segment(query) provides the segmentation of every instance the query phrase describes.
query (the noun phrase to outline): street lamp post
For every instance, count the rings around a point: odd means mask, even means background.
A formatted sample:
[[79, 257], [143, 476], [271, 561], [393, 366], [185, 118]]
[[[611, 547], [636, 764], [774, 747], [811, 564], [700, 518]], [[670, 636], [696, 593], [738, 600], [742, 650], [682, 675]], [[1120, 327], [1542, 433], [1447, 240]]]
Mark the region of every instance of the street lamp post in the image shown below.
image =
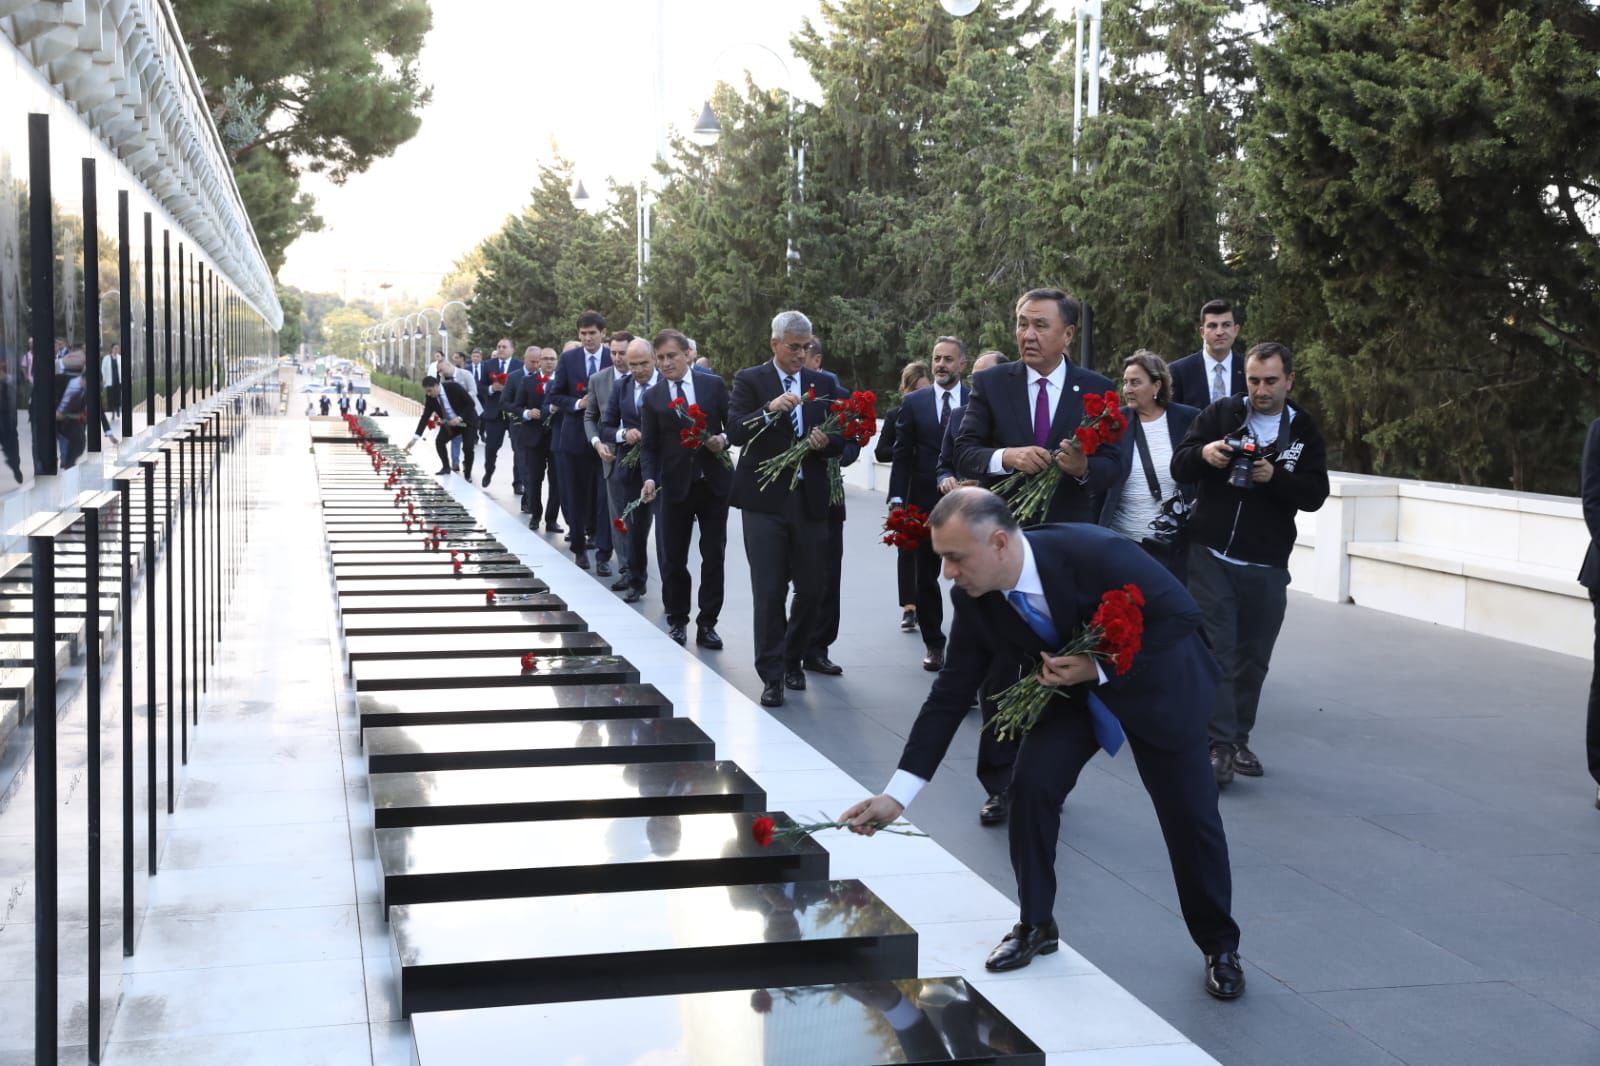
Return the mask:
[[[446, 324], [445, 315], [449, 308], [456, 305], [462, 306], [463, 310], [467, 310], [467, 306], [463, 300], [449, 300], [439, 311], [439, 333], [442, 339], [442, 345], [448, 355], [449, 349], [449, 332]], [[470, 322], [465, 330], [470, 338]]]

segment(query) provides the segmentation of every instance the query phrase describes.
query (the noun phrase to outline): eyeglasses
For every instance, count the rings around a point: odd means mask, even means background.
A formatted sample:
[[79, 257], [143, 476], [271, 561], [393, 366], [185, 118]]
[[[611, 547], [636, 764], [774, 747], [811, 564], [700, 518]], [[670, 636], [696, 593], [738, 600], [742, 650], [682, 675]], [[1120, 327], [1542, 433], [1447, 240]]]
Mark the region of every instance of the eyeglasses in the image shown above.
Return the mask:
[[803, 352], [814, 352], [820, 350], [820, 346], [816, 341], [803, 343], [784, 342], [783, 347], [791, 354], [799, 354]]

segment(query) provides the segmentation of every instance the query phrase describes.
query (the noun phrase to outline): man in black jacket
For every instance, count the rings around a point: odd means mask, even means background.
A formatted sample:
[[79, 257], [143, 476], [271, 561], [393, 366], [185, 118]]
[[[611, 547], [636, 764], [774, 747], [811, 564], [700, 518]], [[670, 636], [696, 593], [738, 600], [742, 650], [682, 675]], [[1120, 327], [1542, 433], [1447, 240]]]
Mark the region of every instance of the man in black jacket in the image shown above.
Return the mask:
[[1198, 415], [1172, 457], [1171, 472], [1176, 481], [1199, 484], [1197, 502], [1189, 521], [1189, 588], [1205, 615], [1205, 635], [1223, 670], [1210, 729], [1212, 766], [1219, 785], [1230, 783], [1235, 773], [1256, 778], [1264, 773], [1259, 759], [1248, 746], [1270, 657], [1285, 615], [1289, 558], [1296, 539], [1296, 513], [1320, 509], [1329, 492], [1325, 444], [1311, 416], [1286, 402], [1295, 377], [1290, 349], [1274, 341], [1254, 345], [1244, 357], [1248, 394], [1215, 401]]
[[[1592, 777], [1600, 786], [1600, 419], [1595, 419], [1589, 426], [1582, 457], [1581, 478], [1582, 513], [1591, 539], [1578, 579], [1588, 591], [1594, 607], [1596, 622], [1594, 667], [1588, 699], [1586, 737], [1588, 765]], [[1596, 807], [1600, 809], [1600, 789], [1596, 789]]]
[[[782, 706], [785, 688], [802, 691], [807, 687], [802, 661], [820, 603], [829, 492], [827, 460], [843, 453], [844, 441], [840, 434], [824, 434], [818, 428], [828, 415], [830, 380], [821, 373], [803, 369], [805, 355], [814, 338], [812, 322], [799, 311], [783, 311], [773, 319], [770, 360], [737, 372], [734, 379], [727, 430], [728, 442], [742, 448], [733, 483], [732, 505], [742, 510], [745, 547], [752, 585], [756, 669], [764, 685], [760, 700], [765, 707]], [[763, 479], [757, 468], [803, 441], [809, 446], [795, 479], [787, 471], [772, 479]], [[789, 587], [793, 584], [794, 599], [785, 619]]]
[[449, 441], [459, 438], [463, 441], [465, 452], [463, 474], [470, 480], [477, 436], [478, 421], [471, 397], [465, 388], [453, 381], [441, 382], [436, 376], [425, 376], [422, 382], [426, 398], [413, 438], [404, 448], [408, 452], [419, 441], [428, 424], [430, 417], [437, 416], [440, 424], [435, 444], [441, 463], [439, 474], [449, 474], [451, 470], [448, 449]]

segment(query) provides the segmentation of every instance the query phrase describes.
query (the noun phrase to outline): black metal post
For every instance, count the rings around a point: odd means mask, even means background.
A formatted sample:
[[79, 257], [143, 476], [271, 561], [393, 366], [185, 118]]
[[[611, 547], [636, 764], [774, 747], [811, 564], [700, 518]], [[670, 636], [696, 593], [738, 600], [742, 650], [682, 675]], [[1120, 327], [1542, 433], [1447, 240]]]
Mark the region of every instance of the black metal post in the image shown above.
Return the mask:
[[[155, 571], [156, 563], [155, 466], [157, 453], [152, 453], [149, 458], [141, 461], [144, 475], [145, 517], [145, 633], [147, 736], [147, 876], [154, 876], [157, 872], [158, 739], [157, 664], [156, 647], [157, 613]], [[124, 923], [131, 927], [131, 918], [126, 918]]]
[[100, 296], [98, 250], [99, 241], [97, 188], [94, 158], [82, 158], [82, 202], [83, 218], [82, 263], [84, 294], [84, 323], [85, 365], [82, 371], [84, 386], [88, 390], [86, 413], [87, 451], [97, 453], [101, 451], [101, 419], [103, 412], [101, 372]]
[[119, 341], [123, 350], [118, 369], [121, 436], [126, 439], [133, 427], [133, 384], [128, 375], [133, 362], [131, 282], [132, 278], [130, 238], [131, 226], [128, 191], [119, 189], [118, 201]]
[[173, 588], [174, 554], [173, 549], [174, 527], [177, 523], [176, 510], [173, 505], [173, 456], [170, 450], [163, 449], [163, 460], [165, 495], [164, 517], [166, 524], [165, 576], [166, 580], [166, 639], [165, 643], [166, 665], [166, 713], [167, 811], [170, 816], [175, 811], [174, 718], [175, 696], [174, 692], [173, 625], [174, 602]]
[[101, 748], [100, 731], [102, 714], [100, 590], [100, 505], [83, 507], [84, 518], [87, 608], [84, 670], [86, 684], [87, 760], [88, 962], [88, 1050], [90, 1061], [98, 1063], [100, 1043], [100, 1000], [99, 991], [101, 966], [100, 933], [101, 907]]
[[176, 384], [174, 380], [172, 294], [171, 251], [170, 230], [163, 229], [163, 303], [164, 325], [164, 417], [170, 418], [173, 414], [173, 399]]
[[178, 456], [179, 488], [177, 506], [178, 549], [176, 563], [179, 584], [177, 593], [178, 625], [179, 719], [182, 764], [187, 765], [187, 730], [189, 707], [188, 650], [188, 584], [187, 563], [192, 533], [185, 509], [186, 498], [194, 492], [188, 459], [188, 441], [185, 433], [179, 436], [175, 444]]
[[54, 1066], [57, 1059], [58, 1005], [58, 954], [57, 725], [56, 716], [54, 539], [47, 533], [29, 535], [32, 574], [34, 735], [35, 957], [35, 1062], [44, 1066]]
[[[122, 646], [120, 655], [122, 700], [122, 846], [123, 876], [122, 880], [123, 954], [130, 957], [134, 951], [134, 890], [133, 733], [134, 711], [132, 627], [131, 607], [132, 593], [132, 469], [124, 469], [116, 483], [120, 495], [121, 549], [120, 572]], [[131, 424], [131, 414], [125, 418], [124, 426]], [[124, 384], [124, 392], [131, 391], [131, 386]]]
[[36, 475], [55, 475], [58, 469], [58, 453], [55, 429], [55, 411], [57, 392], [53, 344], [55, 337], [54, 311], [55, 301], [53, 270], [54, 241], [48, 115], [31, 113], [28, 118], [29, 140], [29, 184], [31, 343], [33, 379], [30, 394], [30, 425], [33, 441], [33, 461]]

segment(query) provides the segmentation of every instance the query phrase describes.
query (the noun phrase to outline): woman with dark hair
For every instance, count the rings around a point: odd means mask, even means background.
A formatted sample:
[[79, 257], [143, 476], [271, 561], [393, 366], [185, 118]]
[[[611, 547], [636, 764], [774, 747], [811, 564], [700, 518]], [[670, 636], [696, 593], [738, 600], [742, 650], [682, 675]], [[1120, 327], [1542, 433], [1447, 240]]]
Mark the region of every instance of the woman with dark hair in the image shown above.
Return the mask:
[[[874, 450], [874, 457], [878, 463], [892, 463], [896, 432], [896, 417], [906, 395], [931, 384], [931, 375], [926, 362], [913, 361], [903, 367], [900, 379], [900, 403], [880, 417], [880, 430]], [[902, 614], [900, 627], [903, 632], [916, 632], [918, 628], [915, 607], [915, 560], [913, 551], [897, 551], [897, 592]]]
[[1109, 487], [1102, 504], [1098, 523], [1139, 542], [1181, 580], [1185, 577], [1181, 545], [1165, 545], [1151, 538], [1150, 522], [1162, 511], [1162, 504], [1177, 494], [1192, 500], [1195, 486], [1175, 483], [1170, 472], [1171, 456], [1200, 409], [1172, 401], [1173, 385], [1170, 371], [1163, 358], [1143, 348], [1123, 361], [1122, 391], [1126, 404], [1122, 410], [1131, 428], [1121, 447], [1122, 476]]

